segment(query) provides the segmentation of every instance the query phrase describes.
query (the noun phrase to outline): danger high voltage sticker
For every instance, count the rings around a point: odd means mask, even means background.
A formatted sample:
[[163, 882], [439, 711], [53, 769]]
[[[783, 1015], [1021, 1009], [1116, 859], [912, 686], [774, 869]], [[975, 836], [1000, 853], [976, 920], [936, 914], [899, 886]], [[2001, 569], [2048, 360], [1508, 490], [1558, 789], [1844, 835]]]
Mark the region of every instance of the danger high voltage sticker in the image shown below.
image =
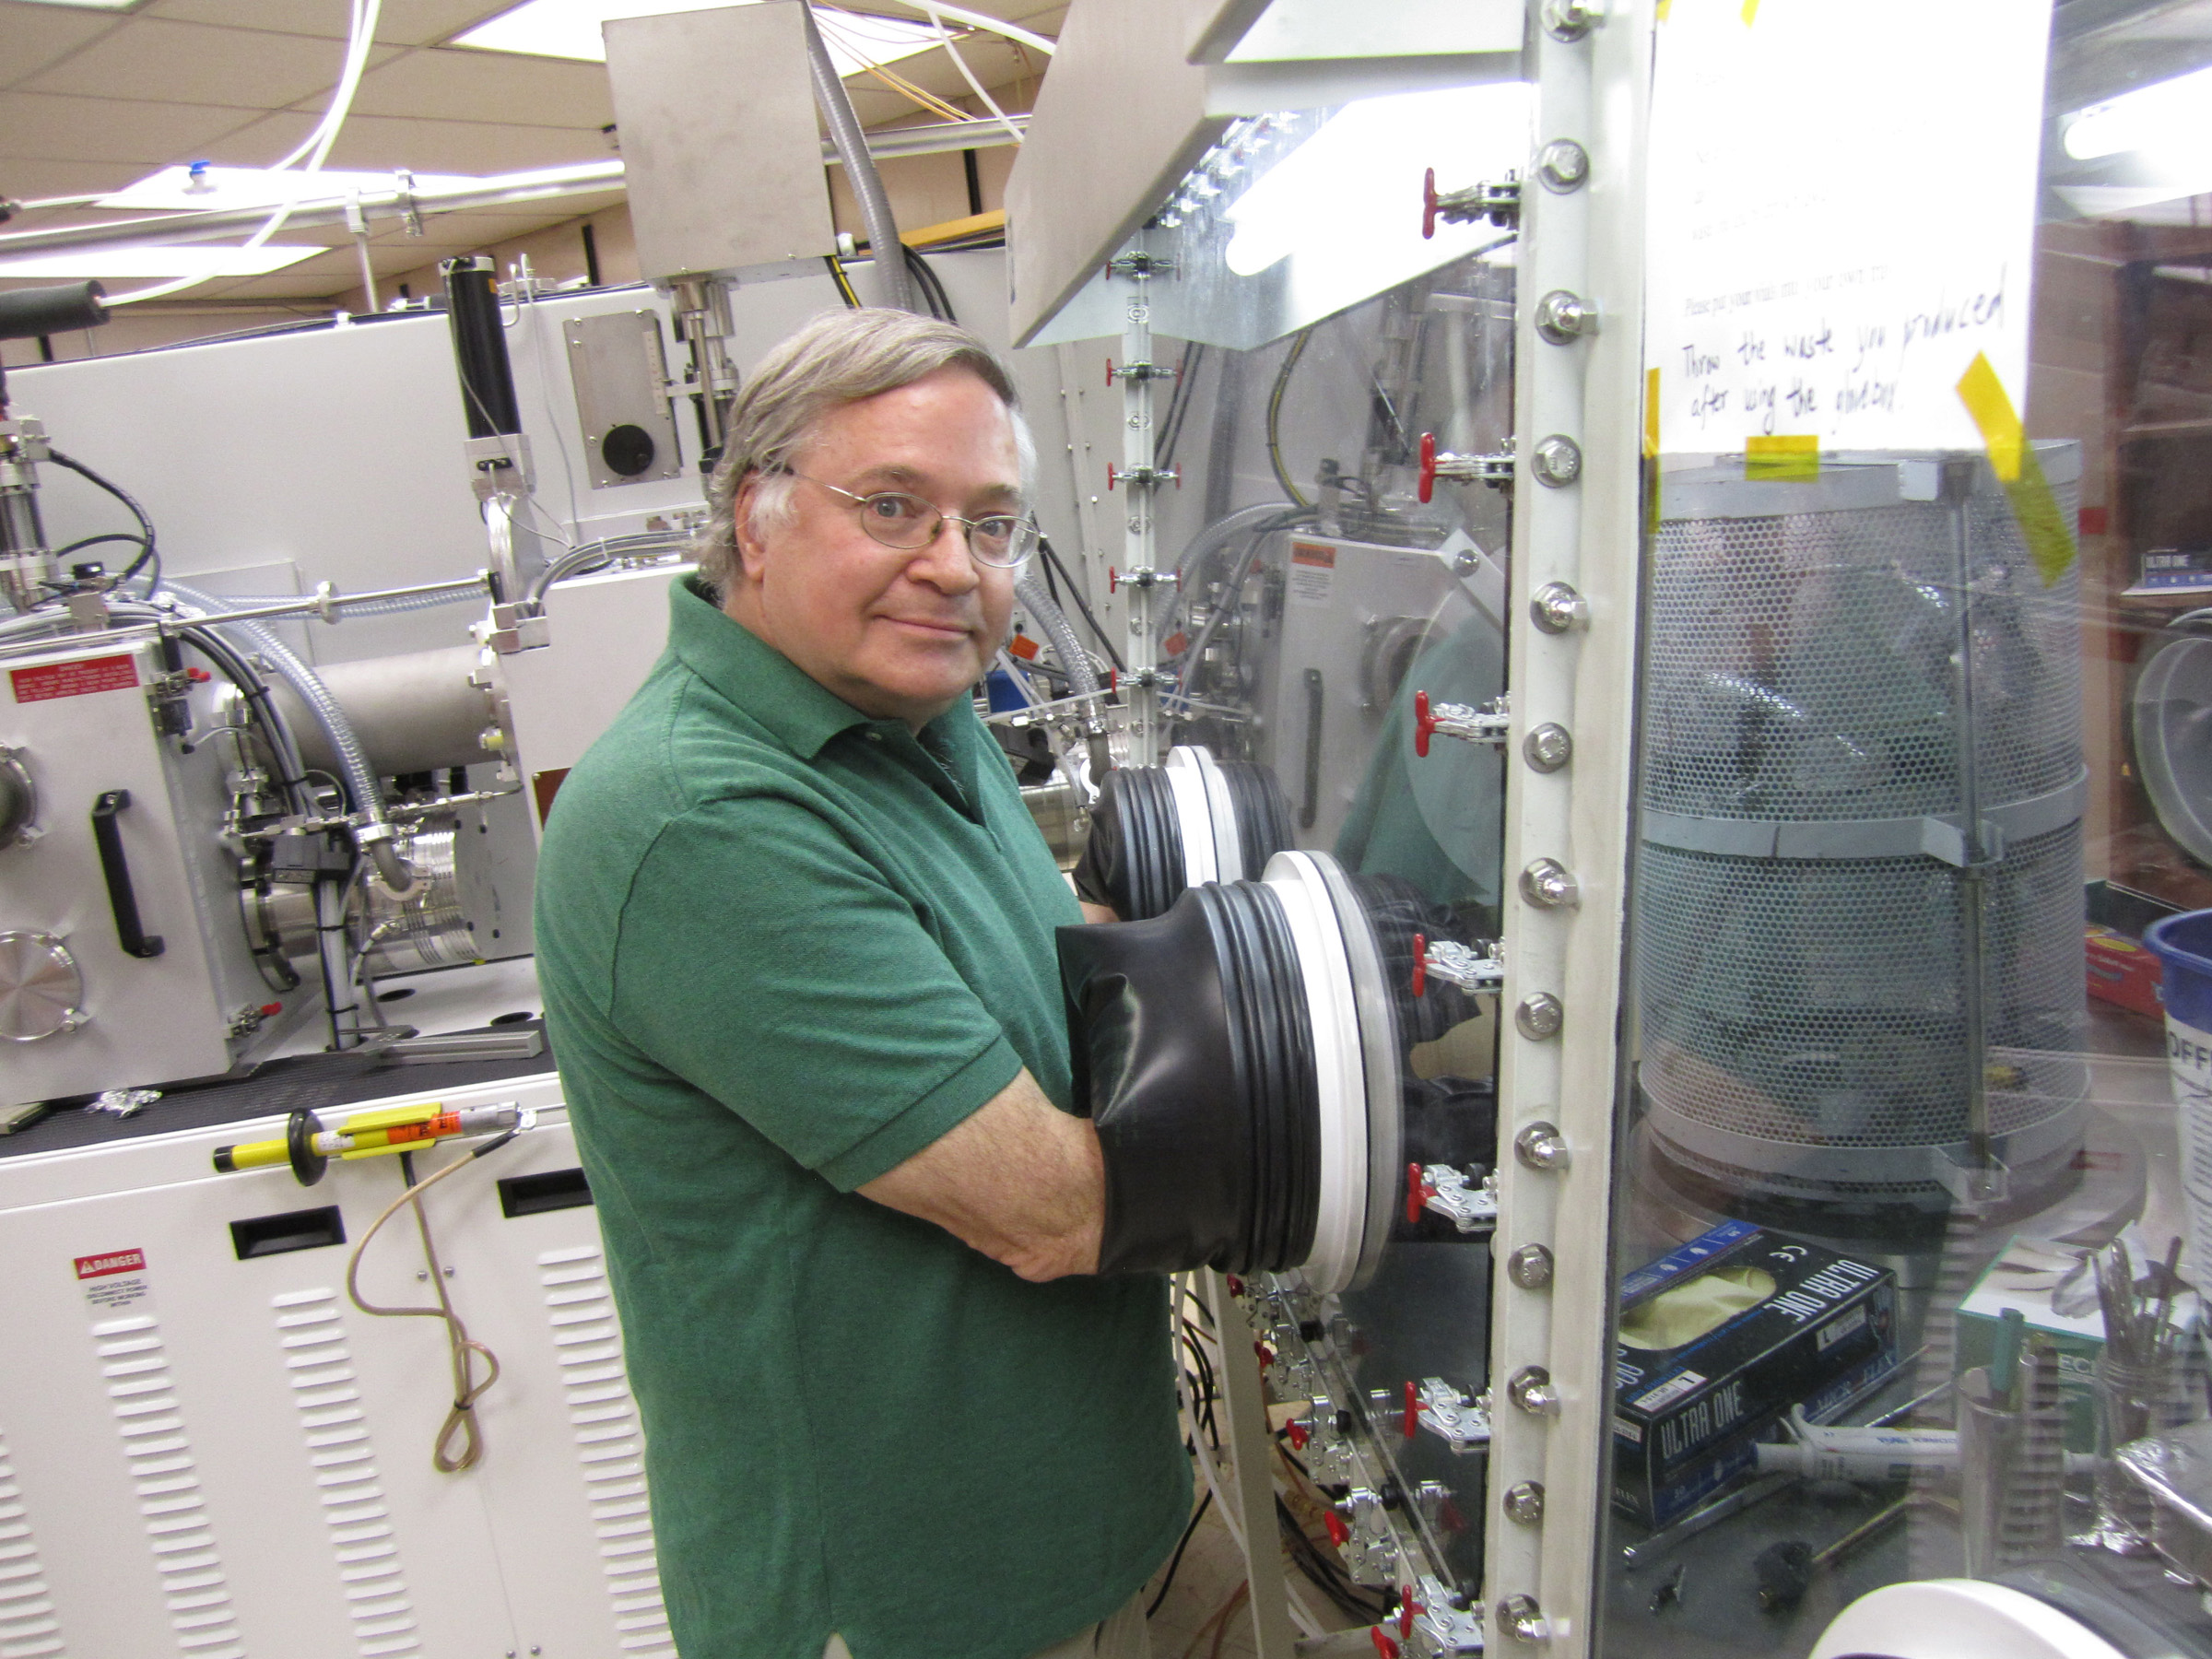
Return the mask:
[[21, 704], [135, 688], [140, 683], [135, 659], [126, 653], [29, 666], [9, 671], [14, 700]]
[[111, 1314], [150, 1302], [150, 1283], [144, 1251], [138, 1247], [73, 1258], [75, 1272], [88, 1307], [95, 1315]]

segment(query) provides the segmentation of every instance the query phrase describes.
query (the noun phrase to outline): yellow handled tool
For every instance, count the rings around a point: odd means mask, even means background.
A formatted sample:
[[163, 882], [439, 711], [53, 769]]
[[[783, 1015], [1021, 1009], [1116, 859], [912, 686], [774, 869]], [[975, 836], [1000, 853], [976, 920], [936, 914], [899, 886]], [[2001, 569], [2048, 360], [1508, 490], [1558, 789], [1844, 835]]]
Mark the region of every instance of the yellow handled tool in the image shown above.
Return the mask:
[[218, 1147], [212, 1153], [217, 1172], [230, 1172], [288, 1164], [303, 1185], [319, 1182], [331, 1156], [347, 1159], [404, 1152], [442, 1138], [512, 1131], [526, 1125], [524, 1112], [513, 1103], [454, 1110], [435, 1102], [357, 1113], [336, 1129], [325, 1129], [316, 1113], [306, 1110], [293, 1112], [283, 1138]]

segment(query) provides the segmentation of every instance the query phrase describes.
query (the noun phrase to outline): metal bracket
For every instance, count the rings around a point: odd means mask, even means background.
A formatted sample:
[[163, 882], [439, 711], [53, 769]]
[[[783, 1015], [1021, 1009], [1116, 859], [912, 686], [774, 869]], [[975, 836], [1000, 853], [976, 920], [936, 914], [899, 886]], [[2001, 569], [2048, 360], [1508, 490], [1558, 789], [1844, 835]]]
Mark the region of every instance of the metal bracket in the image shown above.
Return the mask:
[[1441, 1377], [1428, 1377], [1416, 1385], [1408, 1382], [1409, 1403], [1418, 1426], [1441, 1437], [1454, 1453], [1464, 1454], [1488, 1445], [1491, 1425], [1487, 1395], [1468, 1397]]
[[1414, 745], [1417, 757], [1427, 758], [1432, 735], [1440, 734], [1466, 741], [1502, 744], [1507, 739], [1511, 720], [1510, 695], [1494, 698], [1478, 709], [1462, 704], [1431, 701], [1426, 689], [1416, 691]]
[[1424, 171], [1422, 232], [1425, 241], [1432, 238], [1439, 219], [1451, 223], [1469, 223], [1487, 220], [1496, 227], [1510, 229], [1519, 225], [1523, 187], [1517, 175], [1510, 171], [1501, 182], [1482, 182], [1455, 191], [1438, 192], [1434, 168]]
[[1461, 1234], [1493, 1231], [1498, 1218], [1495, 1171], [1477, 1175], [1447, 1164], [1409, 1166], [1417, 1174], [1411, 1192], [1418, 1194], [1420, 1207], [1450, 1219]]
[[1431, 974], [1470, 994], [1496, 994], [1501, 987], [1505, 971], [1501, 944], [1493, 941], [1487, 955], [1480, 955], [1465, 944], [1447, 939], [1430, 941], [1418, 933], [1414, 938], [1414, 967], [1409, 988], [1413, 996], [1424, 995], [1428, 979]]

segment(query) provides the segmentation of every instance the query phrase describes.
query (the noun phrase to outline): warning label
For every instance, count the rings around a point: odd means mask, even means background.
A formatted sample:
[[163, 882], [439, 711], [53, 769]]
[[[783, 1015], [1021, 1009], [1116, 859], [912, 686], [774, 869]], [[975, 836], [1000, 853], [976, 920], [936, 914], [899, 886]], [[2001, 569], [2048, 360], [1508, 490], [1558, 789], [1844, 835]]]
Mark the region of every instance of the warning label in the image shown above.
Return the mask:
[[14, 699], [18, 705], [134, 688], [140, 684], [135, 659], [127, 653], [30, 666], [9, 671]]
[[150, 1300], [150, 1286], [143, 1250], [135, 1248], [74, 1258], [76, 1276], [81, 1284], [88, 1308], [96, 1314], [107, 1314], [135, 1307]]
[[1290, 543], [1290, 561], [1288, 588], [1289, 599], [1293, 602], [1312, 605], [1327, 605], [1331, 600], [1336, 548], [1325, 544], [1294, 540]]

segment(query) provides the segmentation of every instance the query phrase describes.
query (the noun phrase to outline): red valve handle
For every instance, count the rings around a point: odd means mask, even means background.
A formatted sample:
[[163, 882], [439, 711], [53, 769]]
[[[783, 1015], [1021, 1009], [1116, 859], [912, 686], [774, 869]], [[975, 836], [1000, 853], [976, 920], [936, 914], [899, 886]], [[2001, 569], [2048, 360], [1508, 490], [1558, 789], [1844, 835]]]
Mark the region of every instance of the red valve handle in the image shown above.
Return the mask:
[[1243, 1284], [1238, 1277], [1231, 1275], [1226, 1277], [1226, 1288], [1232, 1298], [1241, 1298], [1244, 1292]]
[[1112, 360], [1110, 356], [1106, 360], [1106, 386], [1110, 391], [1114, 384], [1115, 375]]
[[270, 1002], [260, 1006], [258, 1011], [264, 1018], [272, 1018], [283, 1012], [283, 1005], [279, 1002]]
[[1414, 1161], [1407, 1164], [1407, 1186], [1405, 1210], [1406, 1221], [1409, 1226], [1418, 1224], [1425, 1197], [1420, 1163]]
[[1411, 994], [1418, 998], [1424, 994], [1427, 973], [1426, 953], [1427, 944], [1425, 935], [1418, 933], [1413, 937], [1414, 962], [1410, 983]]
[[1433, 432], [1424, 432], [1420, 437], [1418, 449], [1419, 464], [1418, 485], [1418, 499], [1424, 504], [1431, 501], [1437, 475], [1437, 441]]
[[1430, 739], [1438, 728], [1438, 723], [1432, 712], [1429, 695], [1425, 689], [1418, 690], [1415, 697], [1415, 724], [1414, 745], [1417, 757], [1425, 759], [1429, 755]]
[[1381, 1626], [1371, 1627], [1371, 1637], [1381, 1659], [1398, 1659], [1400, 1649], [1398, 1643], [1388, 1635]]
[[1277, 1357], [1275, 1352], [1265, 1342], [1255, 1339], [1253, 1345], [1255, 1352], [1263, 1367], [1273, 1363]]
[[1107, 467], [1108, 488], [1110, 491], [1115, 488], [1118, 479], [1117, 468], [1114, 464], [1109, 463]]
[[1421, 1606], [1414, 1597], [1412, 1585], [1406, 1585], [1401, 1588], [1400, 1604], [1397, 1620], [1401, 1639], [1410, 1640], [1414, 1618], [1422, 1611]]
[[1293, 1451], [1303, 1451], [1310, 1439], [1310, 1431], [1303, 1420], [1293, 1420], [1287, 1425], [1287, 1437]]
[[1327, 1533], [1333, 1544], [1340, 1548], [1349, 1540], [1349, 1529], [1340, 1516], [1333, 1511], [1324, 1512], [1324, 1522]]
[[1418, 1427], [1418, 1397], [1415, 1382], [1408, 1379], [1404, 1385], [1405, 1405], [1402, 1420], [1403, 1438], [1409, 1441], [1416, 1438]]
[[1422, 235], [1424, 240], [1432, 240], [1434, 233], [1441, 202], [1436, 188], [1436, 175], [1433, 168], [1425, 170], [1423, 191]]
[[1118, 591], [1118, 571], [1113, 567], [1110, 566], [1109, 572], [1109, 585], [1110, 594], [1113, 594]]

